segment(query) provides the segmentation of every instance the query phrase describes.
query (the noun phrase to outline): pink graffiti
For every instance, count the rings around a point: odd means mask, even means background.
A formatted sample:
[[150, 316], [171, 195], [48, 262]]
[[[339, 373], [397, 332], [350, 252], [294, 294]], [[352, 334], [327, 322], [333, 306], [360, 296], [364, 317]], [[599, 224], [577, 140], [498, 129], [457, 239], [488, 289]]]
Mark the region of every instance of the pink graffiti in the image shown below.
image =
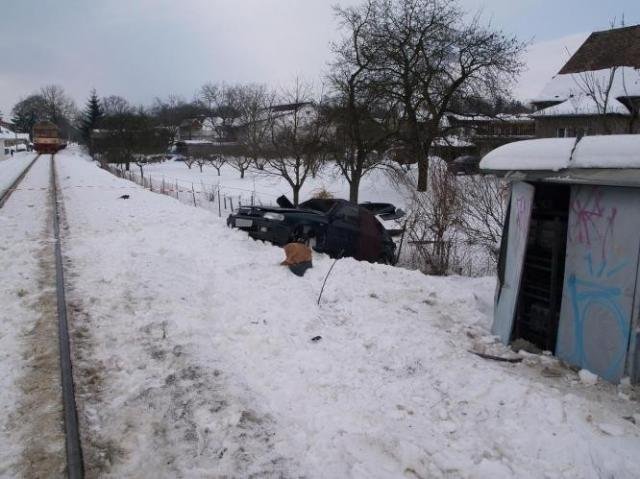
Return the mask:
[[516, 200], [516, 225], [519, 232], [523, 232], [527, 227], [529, 218], [527, 213], [529, 208], [527, 199], [523, 196], [518, 196]]
[[586, 198], [582, 195], [574, 199], [571, 204], [571, 209], [574, 214], [574, 219], [569, 229], [569, 240], [581, 244], [589, 249], [595, 246], [600, 246], [601, 259], [606, 260], [607, 242], [613, 232], [617, 211], [616, 207], [607, 208], [602, 205], [602, 192], [599, 188], [594, 188], [592, 193], [588, 194]]

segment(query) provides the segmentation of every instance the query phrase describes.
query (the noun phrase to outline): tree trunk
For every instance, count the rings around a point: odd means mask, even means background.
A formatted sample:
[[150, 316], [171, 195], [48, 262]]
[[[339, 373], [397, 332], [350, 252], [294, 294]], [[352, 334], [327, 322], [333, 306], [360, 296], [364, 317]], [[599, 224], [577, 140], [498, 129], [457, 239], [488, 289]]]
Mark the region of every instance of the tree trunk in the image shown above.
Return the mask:
[[418, 171], [417, 192], [427, 192], [428, 174], [428, 168], [429, 164], [428, 161], [428, 157], [421, 155], [418, 159]]
[[240, 168], [240, 178], [243, 179], [244, 179], [245, 174], [245, 170], [244, 168]]
[[126, 162], [125, 165], [125, 170], [128, 171], [130, 170], [130, 162]]
[[359, 188], [361, 179], [361, 175], [354, 172], [353, 177], [352, 175], [352, 180], [349, 185], [349, 201], [355, 204], [358, 204]]
[[294, 207], [297, 207], [299, 203], [299, 198], [300, 186], [294, 186], [292, 187], [293, 193], [293, 203]]

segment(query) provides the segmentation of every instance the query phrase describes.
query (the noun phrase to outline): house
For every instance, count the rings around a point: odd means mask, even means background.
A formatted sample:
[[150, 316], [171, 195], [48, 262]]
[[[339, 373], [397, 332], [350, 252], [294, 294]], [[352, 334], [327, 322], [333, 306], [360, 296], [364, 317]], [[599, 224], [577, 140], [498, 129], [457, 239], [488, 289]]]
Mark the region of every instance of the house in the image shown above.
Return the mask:
[[508, 144], [489, 153], [481, 162], [482, 170], [511, 179], [510, 203], [504, 228], [498, 268], [498, 283], [492, 331], [505, 345], [516, 339], [523, 339], [551, 352], [568, 363], [588, 370], [613, 383], [628, 375], [633, 382], [640, 383], [640, 135], [612, 135], [575, 138], [536, 139]]
[[535, 121], [527, 114], [510, 114], [500, 113], [492, 116], [479, 114], [458, 114], [450, 113], [445, 115], [446, 119], [446, 127], [449, 132], [446, 138], [436, 140], [433, 145], [434, 153], [448, 161], [464, 155], [470, 155], [482, 157], [495, 148], [511, 142], [535, 138]]
[[29, 134], [23, 133], [15, 133], [13, 125], [0, 120], [0, 140], [4, 140], [4, 149], [11, 151], [25, 151], [29, 149]]
[[536, 135], [540, 138], [557, 137], [573, 137], [585, 135], [619, 134], [640, 133], [640, 25], [592, 33], [563, 67], [533, 100]]
[[185, 120], [179, 125], [176, 136], [176, 141], [193, 140], [201, 140], [211, 142], [224, 143], [235, 142], [236, 138], [237, 120], [225, 119], [218, 117], [202, 117], [204, 118], [189, 119]]

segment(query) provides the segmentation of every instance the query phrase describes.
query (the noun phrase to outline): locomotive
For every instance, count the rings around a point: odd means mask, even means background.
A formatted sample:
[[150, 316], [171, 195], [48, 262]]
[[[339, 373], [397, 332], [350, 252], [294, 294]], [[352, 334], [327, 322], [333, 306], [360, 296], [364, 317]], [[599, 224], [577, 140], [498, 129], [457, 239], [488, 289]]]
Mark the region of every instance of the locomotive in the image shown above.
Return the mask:
[[34, 148], [38, 153], [47, 154], [53, 154], [66, 147], [66, 141], [60, 137], [60, 132], [58, 127], [53, 123], [49, 121], [38, 121], [33, 128], [33, 138]]

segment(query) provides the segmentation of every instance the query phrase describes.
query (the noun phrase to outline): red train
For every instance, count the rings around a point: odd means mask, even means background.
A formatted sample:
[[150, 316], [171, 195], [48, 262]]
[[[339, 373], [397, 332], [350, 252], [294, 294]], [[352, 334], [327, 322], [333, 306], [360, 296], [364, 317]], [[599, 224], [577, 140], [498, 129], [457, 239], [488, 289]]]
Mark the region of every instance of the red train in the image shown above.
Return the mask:
[[60, 132], [58, 127], [53, 123], [49, 121], [38, 121], [33, 128], [33, 140], [34, 148], [38, 153], [47, 154], [53, 154], [66, 147], [66, 141], [60, 137]]

